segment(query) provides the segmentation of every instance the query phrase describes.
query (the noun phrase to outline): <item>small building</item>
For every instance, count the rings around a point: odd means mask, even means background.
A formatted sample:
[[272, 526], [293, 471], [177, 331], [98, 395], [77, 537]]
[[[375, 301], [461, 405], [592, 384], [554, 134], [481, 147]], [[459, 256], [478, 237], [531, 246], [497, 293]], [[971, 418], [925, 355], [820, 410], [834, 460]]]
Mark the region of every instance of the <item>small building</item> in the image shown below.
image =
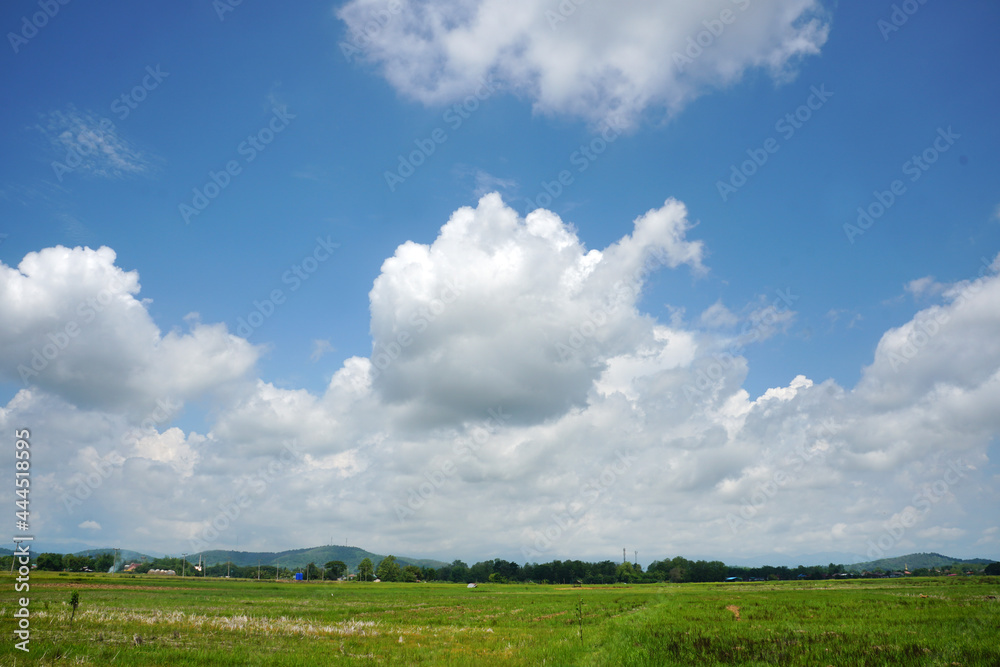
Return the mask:
[[475, 583], [469, 583], [467, 586], [467, 588], [471, 589], [473, 588], [477, 588], [477, 584]]
[[744, 580], [740, 577], [736, 576], [732, 576], [725, 579], [726, 582], [741, 582]]

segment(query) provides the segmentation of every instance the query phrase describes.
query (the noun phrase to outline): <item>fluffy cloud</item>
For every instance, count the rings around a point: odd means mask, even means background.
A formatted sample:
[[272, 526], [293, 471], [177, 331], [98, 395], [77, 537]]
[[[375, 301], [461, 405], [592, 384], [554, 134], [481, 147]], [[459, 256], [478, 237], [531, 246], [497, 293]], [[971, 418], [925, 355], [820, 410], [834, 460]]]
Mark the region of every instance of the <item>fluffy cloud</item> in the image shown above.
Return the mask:
[[42, 388], [82, 407], [127, 408], [141, 418], [155, 410], [159, 401], [184, 401], [221, 388], [243, 377], [254, 366], [259, 352], [246, 341], [228, 334], [224, 325], [205, 325], [192, 321], [189, 332], [171, 331], [163, 335], [151, 319], [144, 303], [136, 298], [140, 288], [138, 273], [115, 266], [116, 254], [109, 248], [67, 248], [59, 246], [27, 254], [17, 268], [0, 265], [0, 344], [5, 352], [0, 358], [0, 376]]
[[[370, 292], [373, 356], [348, 358], [319, 395], [250, 377], [255, 348], [211, 325], [197, 325], [192, 333], [161, 335], [149, 320], [135, 273], [116, 268], [112, 251], [56, 248], [28, 255], [17, 270], [4, 267], [1, 297], [4, 323], [2, 360], [8, 375], [112, 275], [123, 285], [103, 307], [130, 393], [94, 400], [86, 387], [112, 390], [99, 365], [113, 362], [83, 329], [50, 368], [0, 410], [0, 429], [30, 424], [38, 447], [32, 458], [39, 528], [52, 540], [87, 542], [86, 522], [99, 522], [106, 539], [172, 552], [239, 544], [261, 549], [317, 544], [315, 525], [333, 525], [351, 541], [376, 551], [470, 558], [497, 556], [523, 561], [571, 557], [604, 558], [625, 544], [649, 555], [706, 555], [730, 559], [755, 553], [832, 551], [872, 558], [929, 544], [940, 550], [990, 538], [990, 517], [974, 509], [997, 501], [986, 448], [1000, 429], [1000, 279], [1000, 259], [985, 263], [978, 278], [943, 287], [942, 299], [884, 335], [856, 388], [800, 375], [753, 398], [743, 387], [748, 360], [730, 351], [761, 337], [731, 340], [713, 328], [732, 321], [719, 306], [696, 325], [658, 321], [638, 309], [643, 283], [654, 270], [678, 269], [701, 275], [703, 246], [692, 239], [684, 205], [672, 200], [636, 218], [632, 233], [603, 249], [587, 249], [570, 225], [544, 209], [521, 218], [494, 193], [453, 214], [432, 244], [403, 243], [385, 263]], [[171, 403], [140, 425], [132, 404], [155, 398], [160, 390], [183, 401], [208, 391], [219, 404], [203, 434], [170, 425]], [[774, 317], [762, 329], [775, 336], [786, 319]], [[134, 511], [168, 504], [169, 513]], [[754, 301], [743, 312], [767, 310]]]
[[374, 386], [389, 403], [411, 405], [414, 416], [428, 423], [481, 419], [490, 408], [504, 407], [518, 421], [535, 422], [583, 404], [590, 386], [606, 368], [610, 354], [626, 352], [651, 331], [650, 323], [634, 310], [635, 301], [649, 267], [688, 265], [701, 272], [702, 245], [683, 238], [689, 227], [684, 206], [672, 200], [636, 219], [634, 232], [604, 251], [586, 250], [573, 231], [550, 211], [537, 210], [522, 219], [495, 194], [485, 196], [476, 207], [456, 211], [431, 246], [405, 243], [385, 262], [370, 294], [376, 375]]
[[567, 113], [598, 121], [617, 115], [628, 123], [650, 106], [673, 113], [706, 89], [734, 83], [750, 68], [762, 68], [779, 80], [788, 77], [801, 57], [817, 54], [827, 38], [829, 25], [818, 0], [717, 0], [695, 3], [636, 0], [614, 3], [544, 0], [471, 0], [459, 3], [432, 0], [386, 3], [382, 0], [352, 0], [337, 11], [350, 35], [340, 46], [349, 57], [362, 51], [400, 92], [431, 105], [463, 99], [489, 78], [533, 100], [536, 110], [547, 113]]

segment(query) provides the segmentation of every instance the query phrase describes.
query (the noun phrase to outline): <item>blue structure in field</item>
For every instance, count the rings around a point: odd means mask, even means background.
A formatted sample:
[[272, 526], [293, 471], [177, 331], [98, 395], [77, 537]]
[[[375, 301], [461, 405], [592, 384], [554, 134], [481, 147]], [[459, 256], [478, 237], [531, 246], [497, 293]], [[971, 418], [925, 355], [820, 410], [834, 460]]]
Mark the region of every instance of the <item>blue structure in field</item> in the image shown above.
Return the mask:
[[303, 573], [295, 573], [295, 580], [298, 581], [302, 581], [303, 579]]

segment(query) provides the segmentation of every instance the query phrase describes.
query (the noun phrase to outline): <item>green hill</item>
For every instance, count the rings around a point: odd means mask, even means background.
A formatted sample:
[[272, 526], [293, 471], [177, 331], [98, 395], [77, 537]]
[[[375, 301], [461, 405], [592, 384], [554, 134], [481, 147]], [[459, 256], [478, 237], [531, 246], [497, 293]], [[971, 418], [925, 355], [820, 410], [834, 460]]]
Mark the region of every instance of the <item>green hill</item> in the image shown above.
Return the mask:
[[[330, 561], [339, 560], [344, 562], [352, 573], [366, 556], [376, 565], [385, 557], [356, 547], [340, 546], [322, 546], [311, 548], [290, 550], [278, 553], [272, 552], [251, 552], [214, 550], [188, 555], [188, 562], [197, 562], [200, 555], [205, 564], [210, 566], [220, 563], [231, 562], [238, 566], [263, 565], [278, 565], [290, 568], [302, 567], [311, 562], [321, 566]], [[402, 566], [409, 565], [437, 568], [448, 564], [441, 561], [409, 558], [397, 555], [397, 561]]]
[[993, 562], [988, 559], [969, 559], [965, 560], [949, 557], [935, 553], [916, 553], [903, 556], [845, 565], [846, 571], [872, 571], [878, 569], [885, 571], [901, 570], [905, 567], [911, 571], [921, 568], [948, 568], [955, 564], [978, 565], [985, 565]]

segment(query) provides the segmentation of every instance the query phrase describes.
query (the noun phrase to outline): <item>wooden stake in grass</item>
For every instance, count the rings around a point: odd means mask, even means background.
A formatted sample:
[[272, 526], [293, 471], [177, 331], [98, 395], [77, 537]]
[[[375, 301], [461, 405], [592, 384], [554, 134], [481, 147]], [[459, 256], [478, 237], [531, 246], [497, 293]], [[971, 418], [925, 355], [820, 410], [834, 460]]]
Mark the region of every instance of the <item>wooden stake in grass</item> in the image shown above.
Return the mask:
[[77, 608], [79, 605], [79, 592], [74, 591], [71, 596], [70, 603], [72, 608], [71, 619], [71, 624], [72, 624]]
[[583, 643], [583, 601], [581, 596], [578, 601], [578, 607], [579, 629], [579, 635], [581, 643]]

